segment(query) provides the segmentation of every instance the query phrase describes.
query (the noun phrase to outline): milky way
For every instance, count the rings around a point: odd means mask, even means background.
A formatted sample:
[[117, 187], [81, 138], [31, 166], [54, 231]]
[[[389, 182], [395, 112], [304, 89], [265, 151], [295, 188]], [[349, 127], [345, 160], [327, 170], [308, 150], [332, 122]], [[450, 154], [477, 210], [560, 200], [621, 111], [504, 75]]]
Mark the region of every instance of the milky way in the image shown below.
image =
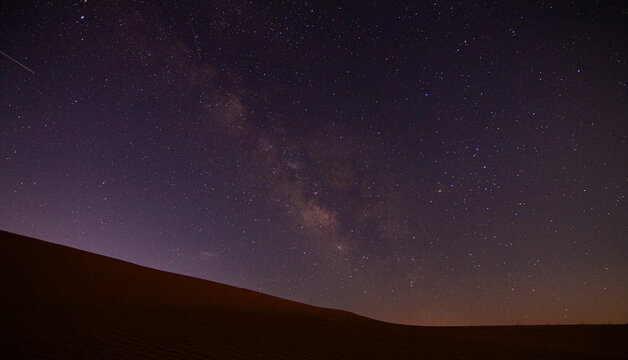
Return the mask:
[[31, 73], [5, 57], [0, 59], [0, 228], [161, 269], [208, 279], [317, 305], [343, 309], [389, 321], [431, 325], [628, 322], [628, 252], [626, 191], [628, 102], [627, 15], [625, 4], [509, 3], [427, 2], [422, 5], [381, 2], [342, 2], [335, 5], [300, 2], [114, 2], [85, 1], [65, 4], [13, 2], [1, 6], [1, 50], [35, 72]]

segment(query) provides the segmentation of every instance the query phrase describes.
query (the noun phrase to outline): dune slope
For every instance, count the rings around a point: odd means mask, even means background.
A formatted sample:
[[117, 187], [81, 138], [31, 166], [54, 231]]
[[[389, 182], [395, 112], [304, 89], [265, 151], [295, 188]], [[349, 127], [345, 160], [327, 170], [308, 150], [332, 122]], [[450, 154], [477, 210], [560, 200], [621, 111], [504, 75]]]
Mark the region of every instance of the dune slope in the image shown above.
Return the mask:
[[151, 269], [114, 259], [34, 239], [0, 231], [0, 282], [2, 289], [0, 304], [0, 337], [5, 345], [1, 348], [5, 358], [112, 358], [135, 359], [350, 359], [509, 358], [513, 359], [534, 358], [627, 358], [628, 327], [624, 325], [487, 327], [415, 327], [384, 323], [342, 311], [315, 307], [213, 282]]

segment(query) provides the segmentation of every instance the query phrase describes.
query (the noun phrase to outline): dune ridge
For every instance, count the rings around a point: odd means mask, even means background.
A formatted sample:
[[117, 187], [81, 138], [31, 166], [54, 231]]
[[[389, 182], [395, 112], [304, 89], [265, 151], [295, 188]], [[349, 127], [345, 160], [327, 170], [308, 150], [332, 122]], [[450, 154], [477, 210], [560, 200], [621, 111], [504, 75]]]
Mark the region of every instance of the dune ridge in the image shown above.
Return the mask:
[[221, 359], [417, 359], [444, 358], [485, 359], [489, 358], [512, 359], [538, 358], [567, 359], [628, 359], [628, 325], [457, 327], [425, 327], [390, 324], [343, 311], [312, 306], [218, 283], [152, 269], [107, 257], [35, 239], [0, 231], [0, 279], [2, 286], [0, 336], [3, 340], [5, 358], [22, 358]]

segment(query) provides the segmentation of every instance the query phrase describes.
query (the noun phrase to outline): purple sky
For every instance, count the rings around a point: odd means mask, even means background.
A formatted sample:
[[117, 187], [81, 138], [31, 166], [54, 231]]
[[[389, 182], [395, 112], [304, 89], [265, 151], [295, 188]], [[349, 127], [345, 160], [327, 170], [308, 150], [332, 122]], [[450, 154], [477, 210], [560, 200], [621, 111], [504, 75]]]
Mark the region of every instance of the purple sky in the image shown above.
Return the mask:
[[344, 2], [331, 6], [296, 1], [276, 5], [247, 1], [84, 2], [53, 4], [12, 0], [0, 6], [0, 50], [35, 71], [33, 75], [5, 56], [0, 56], [0, 228], [161, 269], [208, 279], [312, 304], [348, 310], [387, 321], [432, 325], [583, 323], [628, 322], [627, 147], [628, 18], [625, 4], [498, 2], [490, 4], [463, 2], [394, 2]]

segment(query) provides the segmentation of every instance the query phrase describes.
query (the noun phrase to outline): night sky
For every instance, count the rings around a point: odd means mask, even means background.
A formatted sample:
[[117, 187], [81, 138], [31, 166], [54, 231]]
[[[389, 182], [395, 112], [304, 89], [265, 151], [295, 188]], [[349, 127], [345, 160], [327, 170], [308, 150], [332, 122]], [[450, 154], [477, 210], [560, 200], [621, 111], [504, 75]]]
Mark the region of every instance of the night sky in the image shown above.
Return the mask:
[[628, 143], [628, 7], [625, 3], [507, 2], [395, 2], [268, 2], [186, 0], [157, 2], [97, 1], [49, 3], [24, 1], [4, 2], [0, 10], [0, 50], [25, 66], [0, 55], [0, 229], [91, 251], [159, 269], [195, 276], [320, 306], [343, 309], [387, 321], [431, 325], [585, 323], [628, 322]]

